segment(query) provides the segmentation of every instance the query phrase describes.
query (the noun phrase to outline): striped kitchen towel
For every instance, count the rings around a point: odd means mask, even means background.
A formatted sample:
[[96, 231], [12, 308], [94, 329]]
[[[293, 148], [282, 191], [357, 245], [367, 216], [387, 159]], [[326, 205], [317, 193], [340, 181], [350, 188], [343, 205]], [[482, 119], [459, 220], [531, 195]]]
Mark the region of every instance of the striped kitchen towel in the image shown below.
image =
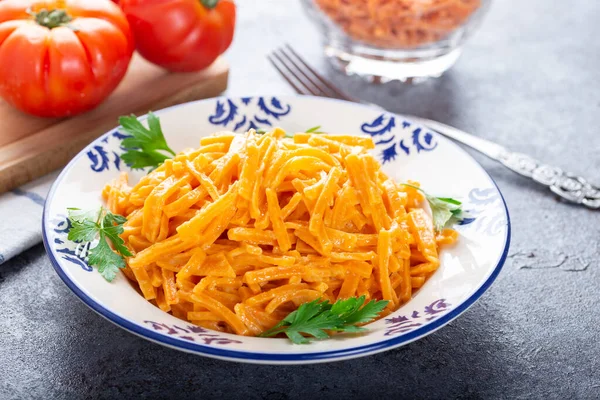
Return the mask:
[[5, 194], [0, 195], [0, 264], [17, 255], [42, 241], [42, 213], [45, 199], [50, 187], [59, 173], [55, 172]]

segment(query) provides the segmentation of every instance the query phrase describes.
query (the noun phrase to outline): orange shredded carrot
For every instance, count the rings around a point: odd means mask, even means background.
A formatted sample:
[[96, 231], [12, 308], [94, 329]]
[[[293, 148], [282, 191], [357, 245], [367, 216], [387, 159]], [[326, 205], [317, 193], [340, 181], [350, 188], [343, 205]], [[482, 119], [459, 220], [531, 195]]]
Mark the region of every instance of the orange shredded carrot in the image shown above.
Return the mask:
[[449, 229], [435, 234], [429, 215], [419, 207], [424, 198], [419, 191], [399, 185], [388, 178], [368, 150], [374, 147], [371, 138], [303, 133], [292, 138], [284, 138], [284, 132], [277, 128], [260, 136], [252, 130], [243, 136], [225, 132], [202, 138], [200, 148], [184, 151], [143, 178], [131, 188], [124, 173], [102, 191], [109, 208], [127, 217], [122, 237], [134, 255], [126, 260], [125, 275], [137, 284], [144, 297], [163, 310], [205, 328], [245, 335], [257, 335], [273, 326], [302, 304], [318, 298], [331, 301], [356, 296], [389, 300], [388, 313], [408, 301], [439, 266], [439, 247], [456, 242], [458, 233]]

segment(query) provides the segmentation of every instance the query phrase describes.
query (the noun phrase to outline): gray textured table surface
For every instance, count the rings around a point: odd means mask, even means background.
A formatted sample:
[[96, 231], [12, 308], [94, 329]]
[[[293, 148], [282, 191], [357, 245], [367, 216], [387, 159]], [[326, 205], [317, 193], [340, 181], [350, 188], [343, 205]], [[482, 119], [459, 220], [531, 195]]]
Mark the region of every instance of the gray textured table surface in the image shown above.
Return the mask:
[[[559, 203], [542, 189], [478, 156], [503, 191], [513, 220], [513, 243], [508, 261], [494, 285], [470, 310], [444, 328], [419, 341], [392, 351], [361, 359], [324, 365], [275, 367], [234, 364], [177, 352], [133, 336], [96, 315], [74, 296], [54, 272], [40, 244], [0, 268], [0, 398], [169, 398], [174, 397], [271, 399], [300, 398], [375, 398], [384, 394], [420, 398], [600, 398], [600, 292], [600, 214]], [[487, 18], [453, 70], [439, 80], [412, 87], [396, 84], [374, 87], [354, 79], [327, 73], [351, 92], [395, 110], [437, 119], [476, 133], [600, 182], [600, 40], [600, 2], [583, 0], [565, 1], [495, 1]], [[284, 40], [290, 42], [325, 72], [326, 66], [320, 55], [317, 36], [295, 0], [239, 1], [238, 35], [228, 57], [233, 65], [229, 95], [293, 93], [268, 65], [264, 55]]]

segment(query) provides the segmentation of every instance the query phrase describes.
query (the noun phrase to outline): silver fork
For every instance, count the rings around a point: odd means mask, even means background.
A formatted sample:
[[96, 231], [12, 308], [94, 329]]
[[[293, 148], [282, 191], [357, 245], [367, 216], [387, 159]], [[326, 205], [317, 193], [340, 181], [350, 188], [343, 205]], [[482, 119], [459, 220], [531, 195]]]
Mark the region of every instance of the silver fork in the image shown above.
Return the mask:
[[[562, 169], [545, 164], [525, 154], [510, 151], [505, 147], [487, 140], [477, 137], [455, 128], [436, 121], [409, 115], [405, 117], [454, 140], [468, 146], [505, 166], [515, 172], [549, 188], [552, 192], [568, 202], [583, 205], [591, 209], [600, 209], [600, 187], [593, 185], [583, 178], [563, 171]], [[288, 43], [271, 53], [267, 58], [282, 76], [299, 94], [333, 98], [369, 105], [381, 109], [381, 107], [351, 97], [340, 90], [308, 64]]]

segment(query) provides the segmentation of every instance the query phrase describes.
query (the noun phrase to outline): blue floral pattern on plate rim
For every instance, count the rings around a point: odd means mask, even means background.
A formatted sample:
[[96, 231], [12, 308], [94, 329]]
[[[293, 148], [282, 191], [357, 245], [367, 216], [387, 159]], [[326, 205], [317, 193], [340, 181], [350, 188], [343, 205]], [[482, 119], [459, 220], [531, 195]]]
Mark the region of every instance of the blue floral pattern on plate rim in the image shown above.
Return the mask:
[[[475, 205], [484, 204], [488, 201], [501, 202], [505, 212], [506, 235], [504, 249], [491, 273], [479, 288], [464, 301], [453, 308], [442, 299], [436, 300], [430, 307], [441, 305], [426, 324], [413, 323], [409, 331], [395, 325], [404, 322], [399, 320], [387, 321], [391, 326], [386, 331], [387, 336], [394, 335], [390, 331], [395, 329], [401, 334], [386, 340], [348, 349], [302, 354], [281, 354], [257, 353], [216, 348], [198, 343], [185, 336], [168, 334], [168, 328], [153, 321], [146, 321], [152, 328], [145, 327], [121, 317], [94, 301], [66, 275], [57, 259], [52, 253], [46, 229], [49, 221], [48, 209], [45, 207], [42, 226], [44, 244], [54, 267], [60, 277], [75, 294], [91, 308], [112, 322], [132, 332], [157, 342], [184, 350], [224, 359], [263, 363], [296, 363], [329, 361], [371, 354], [405, 344], [417, 339], [439, 328], [458, 316], [478, 299], [492, 283], [500, 271], [506, 259], [510, 242], [510, 219], [504, 198], [491, 177], [485, 172], [494, 187], [483, 189], [474, 189], [469, 196]], [[366, 122], [361, 127], [361, 131], [375, 136], [388, 134], [395, 123], [394, 116], [385, 116]], [[416, 152], [434, 150], [437, 145], [437, 138], [417, 128], [412, 131], [413, 145]], [[100, 137], [74, 158], [61, 174], [51, 190], [48, 199], [52, 199], [53, 194], [69, 167], [87, 152], [97, 150], [94, 146], [101, 145], [102, 141], [106, 142], [111, 134], [121, 140], [123, 135], [116, 129]], [[407, 151], [402, 147], [409, 147], [400, 140], [394, 144], [408, 156], [411, 148]], [[115, 153], [112, 162], [116, 169], [120, 169], [119, 155]], [[407, 320], [420, 319], [419, 312], [415, 310]], [[227, 98], [219, 98], [198, 101], [203, 102], [227, 101]], [[498, 193], [493, 200], [485, 199], [485, 194]], [[102, 158], [101, 162], [107, 165], [111, 163], [109, 154], [108, 159]], [[409, 122], [403, 121], [401, 126], [405, 129], [410, 128]], [[80, 266], [85, 269], [85, 260], [70, 261], [74, 263], [81, 261]], [[458, 148], [459, 146], [444, 138], [442, 140]], [[93, 170], [96, 162], [88, 155]], [[371, 134], [378, 130], [384, 130], [377, 134]], [[167, 334], [159, 333], [167, 328]], [[180, 107], [175, 106], [159, 112]], [[382, 162], [387, 162], [383, 154]], [[387, 142], [381, 144], [391, 143], [388, 137]], [[464, 224], [471, 224], [475, 219]], [[231, 344], [226, 341], [221, 344]], [[289, 109], [283, 113], [290, 113]], [[370, 129], [371, 133], [364, 130]], [[72, 255], [65, 252], [66, 256]], [[391, 125], [388, 121], [394, 121]], [[328, 99], [336, 102], [340, 101]]]

